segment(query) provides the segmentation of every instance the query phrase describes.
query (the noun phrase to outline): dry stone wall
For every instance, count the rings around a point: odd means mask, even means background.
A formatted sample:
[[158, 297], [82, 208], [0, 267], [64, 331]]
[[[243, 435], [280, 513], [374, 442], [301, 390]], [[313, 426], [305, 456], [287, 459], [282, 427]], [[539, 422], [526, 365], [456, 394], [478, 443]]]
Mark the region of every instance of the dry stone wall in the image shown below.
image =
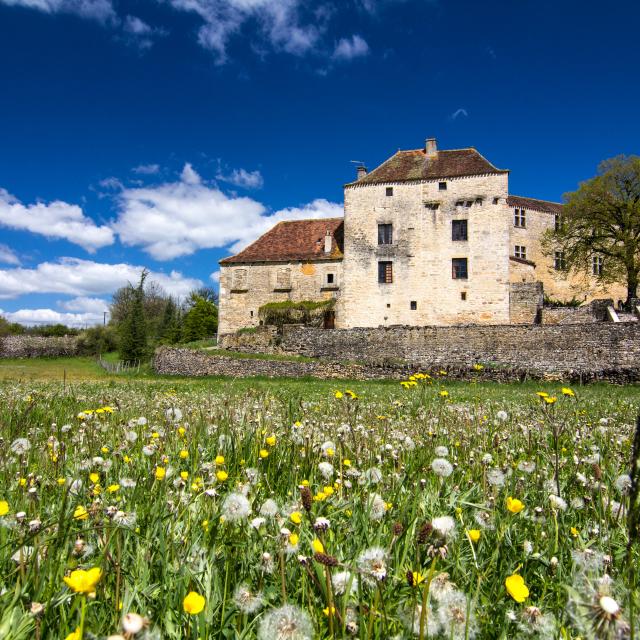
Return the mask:
[[78, 351], [78, 345], [77, 338], [72, 336], [58, 337], [20, 336], [7, 336], [0, 339], [0, 358], [24, 358], [47, 357], [65, 357], [77, 355]]

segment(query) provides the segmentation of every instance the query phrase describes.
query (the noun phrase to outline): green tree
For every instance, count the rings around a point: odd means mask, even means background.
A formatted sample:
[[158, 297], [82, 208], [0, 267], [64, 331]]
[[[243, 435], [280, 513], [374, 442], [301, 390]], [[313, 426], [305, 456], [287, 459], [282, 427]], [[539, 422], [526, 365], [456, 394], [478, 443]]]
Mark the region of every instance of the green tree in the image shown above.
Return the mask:
[[145, 315], [144, 299], [145, 295], [144, 290], [144, 284], [148, 274], [147, 270], [143, 270], [140, 279], [138, 286], [134, 289], [130, 284], [131, 290], [129, 312], [119, 326], [119, 353], [120, 359], [126, 362], [131, 362], [137, 360], [142, 360], [148, 355], [147, 332], [147, 327]]
[[640, 156], [619, 156], [602, 162], [595, 177], [582, 183], [577, 191], [566, 194], [562, 216], [557, 222], [555, 230], [549, 231], [543, 241], [543, 251], [552, 257], [558, 251], [562, 253], [564, 270], [591, 274], [604, 284], [623, 280], [627, 286], [627, 306], [637, 295], [640, 270]]
[[168, 344], [174, 344], [180, 341], [181, 335], [181, 312], [178, 306], [171, 296], [166, 302], [163, 316], [158, 328], [158, 340], [163, 343]]
[[183, 320], [182, 335], [182, 341], [189, 342], [205, 338], [212, 337], [216, 334], [218, 321], [218, 309], [212, 302], [201, 297], [196, 294], [192, 294], [190, 298], [190, 308], [186, 313]]

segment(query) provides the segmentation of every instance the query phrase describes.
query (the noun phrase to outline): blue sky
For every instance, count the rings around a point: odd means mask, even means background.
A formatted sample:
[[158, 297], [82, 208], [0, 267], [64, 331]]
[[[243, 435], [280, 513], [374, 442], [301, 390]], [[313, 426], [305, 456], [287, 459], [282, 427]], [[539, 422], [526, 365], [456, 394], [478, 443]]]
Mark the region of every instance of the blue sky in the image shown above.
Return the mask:
[[474, 146], [498, 167], [511, 169], [511, 193], [555, 200], [594, 174], [600, 159], [639, 151], [640, 137], [637, 27], [640, 7], [630, 0], [606, 4], [591, 1], [471, 0], [0, 0], [0, 309], [10, 319], [28, 323], [58, 321], [81, 326], [99, 320], [113, 290], [135, 279], [143, 265], [168, 292], [182, 296], [196, 285], [214, 283], [218, 260], [248, 243], [278, 220], [341, 214], [343, 184], [356, 175], [351, 160], [363, 160], [371, 169], [399, 149], [422, 147], [425, 137], [437, 137], [441, 149]]

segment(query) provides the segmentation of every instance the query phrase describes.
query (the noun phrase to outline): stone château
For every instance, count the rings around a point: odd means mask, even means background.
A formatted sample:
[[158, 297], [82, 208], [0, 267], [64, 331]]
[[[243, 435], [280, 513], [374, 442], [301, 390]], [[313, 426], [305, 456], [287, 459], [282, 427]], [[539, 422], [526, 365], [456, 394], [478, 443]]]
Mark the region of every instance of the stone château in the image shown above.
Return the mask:
[[617, 284], [603, 290], [593, 276], [603, 267], [596, 258], [585, 276], [566, 276], [562, 270], [563, 255], [544, 256], [541, 243], [544, 232], [561, 222], [562, 204], [509, 194], [509, 170], [498, 169], [474, 148], [438, 150], [435, 139], [428, 139], [423, 149], [399, 151], [371, 172], [359, 166], [356, 181], [344, 185], [344, 218], [320, 219], [281, 222], [237, 255], [220, 260], [220, 335], [260, 324], [258, 309], [269, 302], [335, 299], [334, 311], [328, 311], [327, 326], [341, 328], [405, 325], [414, 326], [474, 324], [533, 324], [538, 316], [543, 294], [558, 300], [624, 297], [625, 289]]

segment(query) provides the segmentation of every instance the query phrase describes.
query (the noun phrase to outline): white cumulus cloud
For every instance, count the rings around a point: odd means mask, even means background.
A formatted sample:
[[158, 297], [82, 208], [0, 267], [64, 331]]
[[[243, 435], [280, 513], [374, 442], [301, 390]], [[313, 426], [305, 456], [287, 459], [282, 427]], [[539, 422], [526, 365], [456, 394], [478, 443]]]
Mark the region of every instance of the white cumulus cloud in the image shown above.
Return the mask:
[[147, 175], [154, 175], [160, 172], [160, 166], [157, 164], [143, 164], [137, 166], [133, 168], [133, 172], [138, 174]]
[[107, 301], [101, 298], [90, 297], [84, 296], [80, 296], [66, 301], [62, 301], [57, 304], [62, 308], [67, 311], [75, 312], [94, 313], [98, 314], [108, 310], [109, 306]]
[[112, 230], [106, 226], [97, 226], [91, 218], [87, 217], [79, 206], [60, 201], [55, 201], [48, 203], [23, 204], [5, 190], [0, 188], [0, 225], [13, 229], [40, 234], [48, 238], [65, 239], [84, 248], [91, 253], [102, 247], [113, 244], [114, 238]]
[[263, 204], [251, 198], [229, 196], [215, 186], [207, 185], [191, 165], [186, 164], [179, 181], [152, 186], [124, 189], [119, 196], [119, 216], [113, 227], [125, 245], [141, 247], [155, 259], [166, 260], [192, 254], [198, 250], [220, 248], [230, 246], [232, 251], [237, 251], [244, 247], [281, 220], [342, 216], [342, 205], [319, 199], [299, 207], [293, 207], [270, 213]]
[[216, 178], [242, 188], [251, 189], [259, 189], [263, 187], [264, 180], [260, 170], [248, 171], [242, 168], [240, 169], [235, 169], [228, 174], [218, 173]]
[[[62, 294], [79, 297], [92, 297], [109, 295], [129, 283], [136, 284], [144, 267], [123, 263], [115, 264], [101, 263], [76, 258], [64, 257], [55, 262], [42, 262], [34, 268], [22, 268], [0, 269], [0, 299], [14, 298], [24, 294], [43, 293]], [[183, 276], [178, 270], [167, 273], [151, 271], [147, 279], [157, 282], [168, 293], [179, 298], [185, 297], [192, 289], [203, 286], [200, 280]]]
[[370, 50], [366, 41], [360, 36], [356, 34], [349, 38], [341, 38], [337, 44], [332, 57], [336, 60], [347, 61], [358, 57], [362, 57], [368, 55]]
[[60, 312], [47, 308], [40, 309], [22, 309], [12, 312], [4, 312], [0, 309], [0, 315], [10, 322], [14, 322], [29, 326], [61, 324], [76, 328], [81, 328], [88, 327], [103, 323], [103, 313], [68, 313]]
[[18, 257], [15, 253], [9, 246], [0, 243], [0, 263], [4, 264], [19, 265], [20, 261]]
[[110, 0], [0, 0], [0, 3], [10, 6], [18, 6], [41, 11], [49, 14], [62, 13], [75, 14], [83, 18], [93, 19], [101, 22], [105, 22], [116, 19], [116, 13]]

